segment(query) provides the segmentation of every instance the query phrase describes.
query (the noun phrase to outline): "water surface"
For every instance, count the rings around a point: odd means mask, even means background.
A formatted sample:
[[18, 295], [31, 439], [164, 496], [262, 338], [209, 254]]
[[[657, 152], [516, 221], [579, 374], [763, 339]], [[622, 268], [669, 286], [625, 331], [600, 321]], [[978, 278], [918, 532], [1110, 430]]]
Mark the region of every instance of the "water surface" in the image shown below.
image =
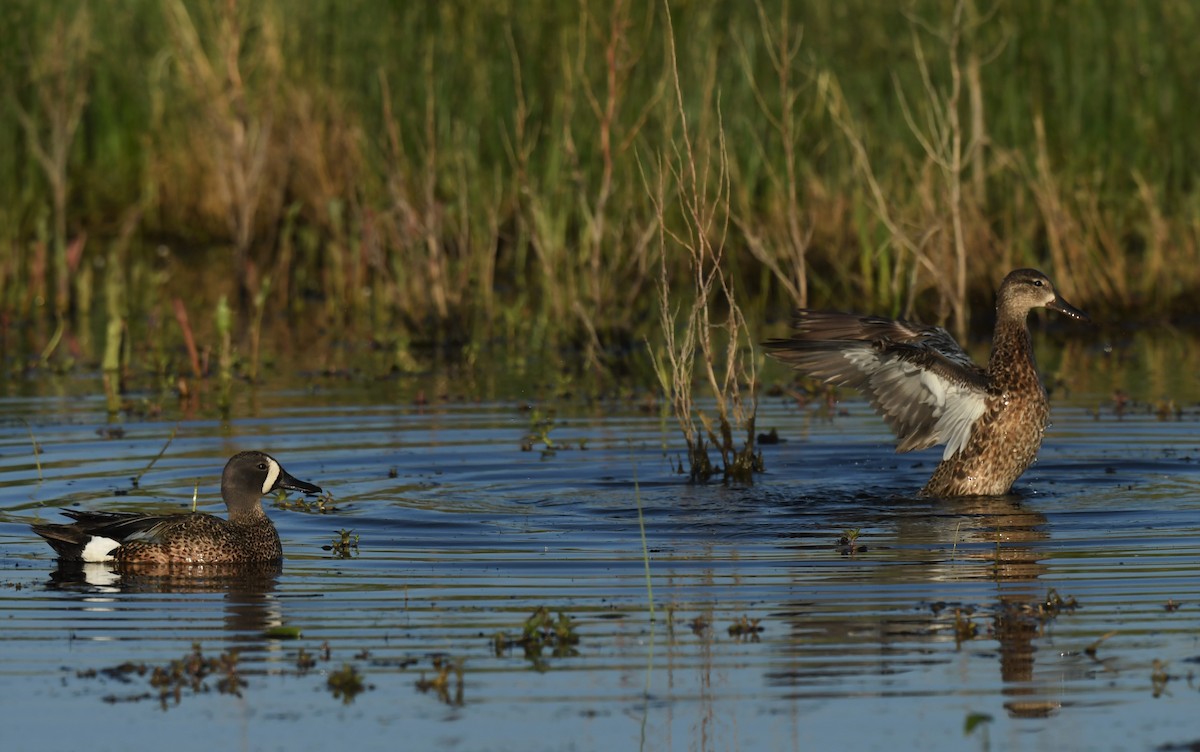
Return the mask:
[[[854, 397], [834, 411], [783, 397], [764, 398], [758, 426], [777, 429], [785, 442], [763, 448], [768, 471], [750, 488], [688, 485], [675, 471], [683, 451], [674, 422], [640, 396], [605, 399], [530, 397], [472, 400], [434, 396], [446, 390], [420, 380], [390, 386], [316, 376], [303, 385], [258, 388], [240, 397], [230, 421], [175, 408], [110, 424], [91, 383], [26, 388], [0, 401], [0, 688], [6, 749], [142, 749], [169, 738], [173, 749], [735, 750], [740, 749], [1167, 749], [1200, 741], [1195, 673], [1200, 662], [1200, 414], [1190, 393], [1159, 409], [1159, 384], [1124, 383], [1135, 402], [1117, 416], [1105, 377], [1093, 374], [1082, 389], [1054, 394], [1054, 421], [1040, 459], [1010, 497], [954, 502], [915, 498], [939, 451], [897, 456], [882, 421]], [[178, 511], [192, 507], [223, 514], [216, 482], [227, 456], [244, 448], [266, 448], [294, 475], [331, 491], [333, 512], [269, 507], [288, 556], [280, 569], [228, 576], [107, 578], [60, 569], [28, 524], [58, 519], [57, 508]], [[206, 658], [237, 649], [240, 696], [219, 692], [220, 671], [161, 700], [149, 672], [191, 654], [195, 643]], [[513, 640], [538, 606], [571, 617], [579, 643], [530, 655], [517, 644], [496, 651], [497, 632]], [[366, 686], [350, 699], [334, 696], [328, 679], [349, 664]], [[359, 538], [348, 559], [328, 550], [342, 529]], [[652, 620], [638, 519], [640, 502], [649, 550]], [[437, 687], [435, 661], [462, 667]], [[298, 640], [270, 636], [279, 625], [300, 630]], [[147, 674], [113, 668], [145, 664]]]

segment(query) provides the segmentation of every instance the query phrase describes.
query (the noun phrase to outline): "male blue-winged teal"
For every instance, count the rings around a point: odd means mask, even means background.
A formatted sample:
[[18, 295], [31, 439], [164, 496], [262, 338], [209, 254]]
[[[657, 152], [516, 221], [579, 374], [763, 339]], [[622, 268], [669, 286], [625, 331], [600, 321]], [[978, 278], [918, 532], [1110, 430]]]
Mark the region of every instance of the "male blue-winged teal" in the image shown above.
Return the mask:
[[166, 515], [62, 510], [75, 523], [34, 525], [33, 531], [47, 540], [61, 559], [70, 561], [168, 564], [229, 564], [278, 561], [282, 558], [282, 549], [276, 529], [262, 508], [260, 498], [282, 488], [309, 493], [321, 493], [319, 486], [295, 479], [272, 457], [260, 451], [246, 451], [232, 456], [222, 473], [221, 492], [228, 509], [228, 521], [202, 512]]
[[1041, 271], [1020, 268], [1007, 275], [998, 290], [992, 352], [986, 370], [975, 364], [945, 329], [883, 318], [844, 313], [798, 310], [792, 337], [765, 342], [770, 354], [807, 375], [832, 384], [849, 386], [863, 392], [898, 437], [897, 451], [906, 452], [945, 443], [943, 457], [921, 494], [942, 497], [1005, 494], [1035, 459], [1049, 418], [1048, 398], [1037, 371], [1026, 317], [1033, 308], [1045, 307], [1086, 322], [1088, 316], [1065, 301]]

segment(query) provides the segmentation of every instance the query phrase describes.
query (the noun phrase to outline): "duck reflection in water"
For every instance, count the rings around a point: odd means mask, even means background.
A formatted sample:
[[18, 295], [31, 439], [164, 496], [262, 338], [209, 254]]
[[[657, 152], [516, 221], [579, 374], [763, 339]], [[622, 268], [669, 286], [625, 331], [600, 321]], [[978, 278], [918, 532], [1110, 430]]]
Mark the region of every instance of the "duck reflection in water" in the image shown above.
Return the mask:
[[[1056, 696], [1063, 676], [1039, 676], [1035, 670], [1036, 641], [1048, 620], [1067, 608], [1062, 600], [1053, 605], [1053, 591], [1040, 580], [1048, 571], [1043, 561], [1049, 536], [1045, 515], [1026, 506], [1018, 495], [943, 499], [926, 497], [918, 499], [879, 498], [877, 504], [855, 497], [858, 514], [852, 522], [864, 529], [890, 530], [879, 544], [865, 539], [863, 553], [842, 553], [846, 558], [872, 564], [814, 571], [810, 560], [797, 564], [797, 578], [805, 584], [818, 576], [821, 585], [814, 592], [828, 594], [784, 606], [794, 642], [785, 649], [792, 664], [770, 674], [770, 681], [808, 693], [826, 686], [832, 674], [861, 679], [912, 669], [913, 643], [969, 645], [996, 640], [1006, 710], [1014, 717], [1044, 717], [1062, 707]], [[912, 611], [878, 605], [892, 601], [894, 587], [915, 593]], [[827, 515], [845, 519], [846, 501], [840, 499]], [[813, 653], [813, 642], [841, 647], [827, 655]], [[922, 651], [918, 665], [926, 663], [929, 655]], [[814, 511], [808, 498], [805, 509], [807, 516]], [[979, 590], [991, 590], [993, 595], [980, 597]]]
[[60, 561], [59, 566], [51, 575], [50, 588], [78, 593], [84, 611], [118, 610], [133, 602], [144, 609], [144, 601], [130, 602], [115, 596], [127, 594], [187, 595], [213, 593], [225, 593], [224, 625], [227, 639], [238, 642], [266, 642], [265, 631], [284, 624], [282, 609], [274, 594], [282, 571], [282, 561], [241, 564], [126, 564], [115, 570], [107, 564]]

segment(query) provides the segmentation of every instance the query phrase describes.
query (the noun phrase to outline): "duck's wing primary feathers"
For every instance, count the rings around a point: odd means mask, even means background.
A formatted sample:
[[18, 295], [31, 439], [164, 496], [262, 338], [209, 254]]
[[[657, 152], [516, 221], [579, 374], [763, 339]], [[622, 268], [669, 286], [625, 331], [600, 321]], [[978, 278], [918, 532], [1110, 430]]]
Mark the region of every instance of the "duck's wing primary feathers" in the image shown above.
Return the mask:
[[904, 321], [842, 313], [799, 310], [794, 321], [795, 332], [791, 338], [770, 340], [764, 344], [773, 356], [801, 372], [831, 384], [848, 386], [863, 392], [899, 438], [897, 451], [906, 452], [945, 443], [944, 458], [948, 459], [967, 445], [973, 424], [984, 412], [988, 383], [987, 373], [972, 361], [948, 332], [938, 327], [915, 325]]

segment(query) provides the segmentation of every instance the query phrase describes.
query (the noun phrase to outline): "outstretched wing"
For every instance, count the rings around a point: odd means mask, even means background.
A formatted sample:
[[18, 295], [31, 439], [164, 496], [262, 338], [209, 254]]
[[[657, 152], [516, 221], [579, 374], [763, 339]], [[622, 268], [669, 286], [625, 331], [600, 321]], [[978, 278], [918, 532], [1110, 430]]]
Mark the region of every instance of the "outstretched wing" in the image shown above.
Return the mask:
[[801, 310], [796, 313], [793, 337], [765, 342], [770, 354], [805, 374], [829, 383], [859, 389], [882, 415], [899, 440], [897, 451], [905, 452], [945, 443], [944, 458], [949, 459], [967, 445], [973, 424], [985, 410], [988, 382], [987, 373], [972, 361], [944, 328], [914, 325], [904, 321], [842, 313]]

